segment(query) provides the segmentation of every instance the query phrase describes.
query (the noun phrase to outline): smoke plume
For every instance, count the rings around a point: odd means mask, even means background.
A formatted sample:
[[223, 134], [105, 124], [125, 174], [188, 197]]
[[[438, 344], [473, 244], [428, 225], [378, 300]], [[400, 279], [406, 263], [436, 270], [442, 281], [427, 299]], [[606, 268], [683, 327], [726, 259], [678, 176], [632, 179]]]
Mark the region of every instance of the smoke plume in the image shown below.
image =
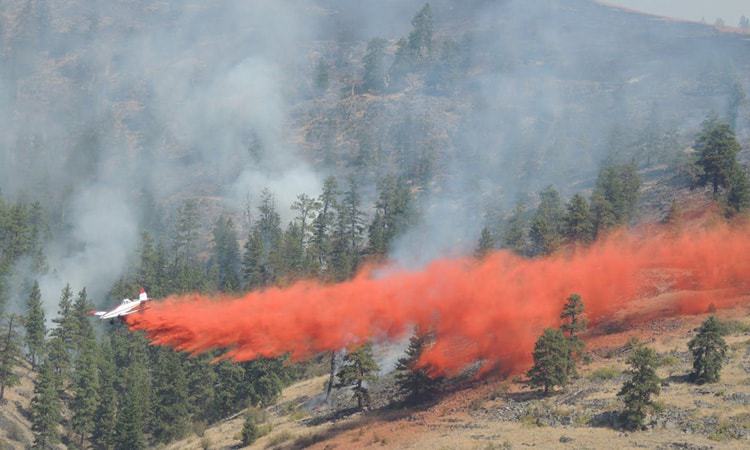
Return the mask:
[[[196, 354], [216, 349], [226, 350], [224, 357], [240, 361], [290, 354], [295, 361], [320, 352], [355, 346], [369, 340], [389, 340], [401, 337], [413, 326], [434, 333], [435, 343], [423, 353], [419, 364], [438, 374], [455, 374], [473, 363], [481, 362], [484, 370], [499, 368], [504, 372], [522, 369], [528, 364], [535, 339], [545, 327], [557, 326], [565, 299], [574, 292], [582, 295], [589, 320], [593, 326], [622, 317], [637, 304], [637, 317], [646, 318], [704, 312], [712, 305], [718, 309], [747, 299], [736, 300], [750, 285], [750, 226], [721, 224], [708, 229], [682, 231], [649, 229], [636, 233], [619, 232], [585, 249], [578, 249], [540, 259], [524, 259], [501, 250], [481, 261], [462, 259], [438, 259], [419, 272], [392, 268], [364, 271], [351, 281], [328, 286], [306, 281], [286, 287], [248, 293], [240, 298], [212, 298], [196, 294], [169, 298], [156, 304], [141, 314], [130, 316], [128, 322], [133, 329], [144, 330], [153, 343]], [[656, 296], [644, 306], [641, 302]]]

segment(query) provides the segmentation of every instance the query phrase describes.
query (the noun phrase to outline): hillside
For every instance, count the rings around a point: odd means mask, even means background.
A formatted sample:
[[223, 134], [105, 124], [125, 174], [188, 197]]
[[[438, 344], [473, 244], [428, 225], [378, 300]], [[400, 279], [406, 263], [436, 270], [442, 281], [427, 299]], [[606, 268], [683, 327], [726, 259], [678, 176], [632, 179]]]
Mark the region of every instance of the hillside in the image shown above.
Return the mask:
[[[58, 448], [237, 448], [246, 412], [259, 418], [257, 448], [603, 448], [735, 448], [750, 440], [749, 319], [745, 254], [750, 198], [750, 34], [644, 14], [589, 0], [393, 0], [353, 2], [349, 0], [117, 0], [0, 0], [0, 325], [1, 330], [20, 316], [0, 343], [21, 380], [0, 407], [0, 448], [25, 448], [42, 433]], [[579, 291], [598, 323], [586, 336], [590, 359], [564, 391], [544, 399], [522, 383], [535, 338], [560, 320], [557, 302]], [[658, 350], [662, 383], [655, 425], [644, 432], [624, 432], [616, 413], [632, 336]], [[698, 386], [687, 382], [691, 362], [685, 345], [716, 304], [719, 318], [730, 322], [730, 357], [720, 383]], [[343, 350], [370, 350], [381, 369], [371, 381], [372, 406], [358, 413], [348, 389], [336, 389], [329, 403], [322, 398], [328, 372], [342, 368]], [[401, 402], [393, 369], [407, 348], [406, 334], [425, 340], [407, 372], [433, 369], [456, 375], [423, 407]], [[135, 315], [106, 322], [89, 317], [90, 310], [108, 311], [145, 288], [155, 301]], [[44, 380], [50, 412], [43, 432], [31, 432], [33, 391]], [[675, 266], [652, 268], [650, 259], [663, 256]], [[697, 252], [680, 254], [705, 229]], [[638, 253], [638, 242], [651, 242], [655, 255]], [[682, 298], [694, 298], [701, 311], [683, 309]], [[12, 355], [15, 342], [25, 355]], [[40, 358], [34, 371], [26, 361]]]
[[[685, 382], [691, 367], [686, 344], [705, 315], [692, 316], [666, 321], [648, 321], [630, 329], [593, 338], [588, 341], [593, 361], [580, 368], [580, 378], [561, 393], [546, 399], [513, 380], [484, 381], [446, 396], [437, 404], [422, 408], [388, 409], [331, 418], [327, 410], [309, 409], [306, 402], [321, 392], [325, 382], [323, 377], [303, 382], [286, 389], [280, 404], [267, 410], [271, 431], [249, 448], [329, 448], [411, 448], [502, 449], [531, 447], [552, 448], [677, 448], [698, 449], [741, 448], [750, 436], [750, 418], [747, 413], [750, 391], [747, 381], [750, 374], [750, 356], [748, 352], [750, 321], [746, 307], [722, 312], [719, 316], [730, 321], [742, 318], [727, 340], [731, 348], [730, 358], [719, 384], [699, 386]], [[656, 416], [656, 427], [646, 432], [630, 433], [613, 429], [609, 426], [621, 404], [615, 396], [624, 379], [625, 359], [629, 353], [627, 343], [632, 337], [638, 337], [657, 350], [663, 362], [658, 374], [664, 379], [659, 400], [662, 409]], [[175, 449], [236, 448], [243, 422], [241, 416], [207, 429], [202, 437], [193, 436], [168, 447]], [[643, 299], [643, 305], [654, 306], [660, 298]]]

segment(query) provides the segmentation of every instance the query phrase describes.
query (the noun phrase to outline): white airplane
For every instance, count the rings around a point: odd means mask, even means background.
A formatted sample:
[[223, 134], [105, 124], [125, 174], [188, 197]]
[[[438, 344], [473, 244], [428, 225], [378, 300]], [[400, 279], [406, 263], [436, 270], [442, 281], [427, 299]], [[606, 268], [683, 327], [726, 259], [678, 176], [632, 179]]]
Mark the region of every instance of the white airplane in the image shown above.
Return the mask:
[[122, 320], [124, 316], [139, 312], [145, 310], [147, 306], [147, 302], [150, 301], [144, 289], [141, 289], [137, 300], [123, 299], [121, 303], [113, 309], [109, 311], [91, 311], [89, 315], [98, 317], [103, 320], [109, 320], [114, 321], [114, 319], [118, 318]]

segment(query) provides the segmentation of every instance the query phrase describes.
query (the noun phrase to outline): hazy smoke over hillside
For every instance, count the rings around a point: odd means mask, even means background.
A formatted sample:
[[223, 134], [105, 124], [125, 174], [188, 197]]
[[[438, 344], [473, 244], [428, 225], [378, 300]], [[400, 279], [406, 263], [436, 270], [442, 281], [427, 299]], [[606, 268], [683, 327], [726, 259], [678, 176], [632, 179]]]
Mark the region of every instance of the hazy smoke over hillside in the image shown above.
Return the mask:
[[[299, 192], [317, 196], [324, 173], [355, 174], [369, 193], [380, 175], [392, 172], [409, 177], [419, 198], [420, 221], [396, 242], [393, 254], [404, 263], [420, 264], [447, 253], [463, 253], [474, 245], [488, 207], [507, 210], [519, 196], [555, 183], [564, 193], [589, 186], [601, 162], [608, 157], [631, 159], [640, 147], [633, 136], [652, 125], [660, 136], [676, 130], [680, 141], [668, 149], [646, 149], [658, 159], [674, 158], [706, 114], [737, 115], [737, 132], [747, 137], [747, 107], [733, 104], [732, 97], [747, 86], [748, 44], [735, 37], [718, 37], [711, 28], [659, 22], [603, 8], [587, 1], [433, 1], [435, 58], [440, 63], [427, 75], [447, 80], [447, 88], [430, 89], [422, 75], [408, 77], [402, 88], [352, 104], [346, 80], [362, 78], [361, 60], [368, 39], [379, 36], [388, 40], [384, 65], [393, 62], [395, 40], [410, 33], [410, 20], [423, 1], [352, 2], [343, 0], [168, 2], [137, 1], [97, 2], [42, 0], [0, 0], [0, 119], [5, 126], [0, 141], [0, 186], [5, 197], [41, 200], [49, 207], [55, 239], [48, 250], [50, 271], [43, 278], [44, 297], [55, 300], [63, 283], [87, 287], [98, 297], [119, 277], [137, 246], [139, 233], [157, 213], [167, 215], [186, 198], [200, 198], [203, 204], [239, 211], [245, 198], [269, 186], [283, 211]], [[330, 66], [331, 87], [324, 96], [312, 89], [314, 67], [320, 59]], [[372, 157], [366, 170], [354, 167], [352, 155], [363, 154], [365, 146]], [[453, 42], [460, 53], [453, 60], [442, 49]]]

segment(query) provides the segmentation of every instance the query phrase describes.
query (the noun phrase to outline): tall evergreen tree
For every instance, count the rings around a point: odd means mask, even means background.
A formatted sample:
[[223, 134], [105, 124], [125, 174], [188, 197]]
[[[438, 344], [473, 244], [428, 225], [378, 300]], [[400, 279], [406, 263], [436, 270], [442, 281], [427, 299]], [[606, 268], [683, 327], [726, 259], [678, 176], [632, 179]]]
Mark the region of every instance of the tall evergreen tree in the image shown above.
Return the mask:
[[584, 315], [584, 305], [580, 295], [576, 294], [571, 294], [568, 298], [560, 317], [563, 322], [561, 326], [561, 331], [568, 334], [569, 347], [572, 354], [570, 369], [570, 374], [575, 376], [575, 360], [582, 355], [585, 345], [579, 334], [586, 331], [587, 325], [587, 320]]
[[242, 263], [242, 269], [245, 289], [254, 289], [264, 286], [268, 279], [267, 267], [264, 256], [265, 251], [262, 239], [259, 232], [256, 228], [250, 234], [244, 246], [244, 251]]
[[31, 418], [32, 430], [34, 434], [34, 443], [32, 448], [39, 449], [49, 449], [59, 441], [59, 426], [62, 420], [60, 403], [52, 369], [46, 362], [42, 362], [39, 368], [39, 374], [34, 383], [34, 396], [31, 402]]
[[442, 381], [441, 377], [432, 376], [429, 372], [429, 367], [417, 367], [419, 359], [430, 343], [432, 339], [429, 334], [424, 334], [417, 330], [410, 340], [405, 356], [398, 360], [396, 368], [396, 382], [400, 392], [404, 395], [407, 401], [414, 402], [418, 402], [426, 400], [437, 392], [440, 388]]
[[350, 352], [344, 357], [343, 364], [337, 373], [338, 381], [338, 387], [343, 387], [352, 386], [354, 398], [356, 399], [359, 409], [365, 408], [369, 408], [371, 401], [370, 395], [366, 383], [374, 381], [377, 375], [378, 366], [373, 357], [371, 344], [365, 344], [354, 351]]
[[105, 338], [102, 342], [100, 352], [100, 356], [97, 364], [99, 383], [99, 387], [98, 396], [99, 400], [94, 419], [94, 428], [92, 438], [92, 443], [95, 449], [102, 450], [112, 450], [115, 446], [115, 432], [117, 424], [117, 415], [118, 395], [116, 389], [116, 369], [113, 351], [109, 339]]
[[321, 275], [326, 274], [329, 269], [332, 245], [331, 236], [336, 219], [335, 214], [337, 205], [338, 189], [338, 184], [334, 176], [330, 176], [324, 180], [323, 190], [318, 200], [320, 208], [313, 222], [312, 251], [314, 255], [316, 264]]
[[477, 247], [474, 253], [477, 258], [483, 258], [494, 249], [495, 244], [494, 239], [488, 227], [484, 226], [482, 230], [480, 236]]
[[634, 351], [627, 361], [630, 366], [627, 372], [629, 378], [617, 394], [623, 401], [625, 405], [622, 417], [626, 427], [632, 429], [642, 428], [648, 413], [654, 406], [652, 395], [660, 394], [660, 380], [656, 374], [657, 356], [655, 351], [647, 347], [639, 346]]
[[563, 387], [567, 384], [569, 376], [571, 372], [570, 368], [572, 363], [570, 345], [560, 330], [548, 328], [543, 333], [536, 342], [533, 354], [534, 364], [528, 373], [529, 380], [529, 384], [536, 387], [543, 387], [544, 393], [548, 394], [550, 390], [557, 386]]
[[715, 316], [711, 316], [707, 320], [703, 322], [696, 336], [687, 344], [693, 356], [693, 371], [691, 375], [692, 380], [697, 383], [711, 383], [719, 381], [721, 368], [726, 360], [726, 355], [728, 348], [722, 334], [721, 326]]
[[562, 241], [563, 221], [563, 213], [562, 203], [559, 194], [554, 188], [550, 186], [540, 193], [540, 204], [531, 222], [530, 233], [529, 233], [535, 254], [542, 255], [547, 255], [553, 253], [560, 245]]
[[413, 28], [408, 37], [408, 47], [411, 53], [419, 63], [420, 62], [427, 60], [431, 57], [433, 48], [433, 39], [434, 27], [432, 10], [430, 4], [426, 3], [414, 17], [411, 22]]
[[237, 236], [233, 221], [229, 218], [221, 216], [217, 221], [213, 230], [213, 263], [216, 269], [218, 277], [217, 282], [218, 289], [223, 292], [232, 292], [240, 289], [240, 255], [237, 240]]
[[[57, 326], [50, 333], [51, 338], [48, 344], [48, 358], [56, 378], [62, 382], [69, 377], [69, 371], [72, 365], [72, 354], [74, 350], [74, 344], [73, 340], [77, 332], [78, 323], [74, 315], [72, 299], [72, 291], [68, 283], [62, 290], [58, 308], [58, 315], [51, 321]], [[64, 387], [62, 383], [58, 388], [61, 389]]]
[[143, 362], [137, 360], [125, 369], [123, 380], [124, 390], [122, 394], [120, 406], [117, 416], [117, 423], [115, 429], [115, 450], [141, 450], [146, 448], [147, 444], [144, 430], [146, 425], [149, 404], [148, 399], [148, 372]]
[[729, 187], [730, 178], [737, 165], [736, 157], [741, 148], [730, 125], [720, 122], [716, 117], [705, 120], [702, 130], [695, 141], [694, 147], [698, 154], [696, 165], [699, 170], [696, 182], [700, 186], [711, 185], [714, 196], [718, 195], [719, 189]]
[[519, 201], [516, 205], [513, 212], [507, 221], [502, 236], [502, 247], [510, 249], [519, 254], [525, 254], [527, 246], [526, 212], [525, 202]]
[[576, 194], [569, 202], [567, 206], [565, 215], [563, 219], [564, 227], [564, 235], [570, 242], [587, 243], [593, 239], [594, 230], [594, 226], [588, 202], [582, 195]]
[[624, 224], [631, 220], [635, 213], [640, 191], [641, 181], [637, 171], [637, 166], [633, 163], [619, 165], [611, 164], [605, 166], [600, 170], [592, 196], [592, 207], [594, 211], [595, 225], [595, 231], [599, 233], [606, 230], [609, 226]]
[[167, 442], [182, 437], [187, 432], [189, 423], [189, 399], [187, 378], [181, 355], [169, 349], [162, 348], [157, 350], [157, 356], [153, 364], [154, 373], [152, 383], [152, 413], [151, 418], [152, 422], [151, 429], [155, 440], [159, 442]]
[[45, 318], [41, 300], [41, 294], [38, 282], [34, 282], [27, 301], [25, 322], [26, 334], [25, 338], [29, 359], [33, 367], [36, 367], [38, 359], [43, 355], [44, 349], [46, 333]]
[[368, 250], [370, 254], [382, 256], [386, 254], [392, 242], [410, 223], [413, 215], [411, 194], [403, 179], [392, 176], [387, 176], [378, 185], [378, 198], [375, 205], [375, 215], [368, 229]]
[[21, 365], [22, 354], [19, 342], [19, 336], [16, 328], [18, 323], [14, 315], [9, 315], [6, 320], [7, 324], [3, 324], [0, 328], [1, 335], [0, 348], [0, 404], [3, 401], [6, 388], [15, 386], [20, 382], [20, 378], [16, 372], [16, 368]]
[[230, 413], [235, 412], [245, 406], [243, 399], [245, 372], [242, 366], [227, 361], [223, 361], [215, 366], [217, 382], [212, 410], [212, 418], [215, 420], [223, 417]]
[[374, 93], [378, 93], [384, 91], [386, 76], [383, 59], [384, 59], [384, 52], [386, 45], [386, 40], [379, 38], [373, 38], [368, 43], [366, 52], [363, 58], [364, 68], [363, 81], [362, 88], [366, 91]]
[[99, 377], [97, 364], [98, 360], [98, 348], [93, 333], [89, 336], [83, 337], [74, 372], [73, 397], [70, 407], [73, 415], [71, 423], [72, 429], [78, 436], [78, 445], [84, 449], [84, 444], [94, 430], [97, 408], [99, 401]]
[[189, 403], [191, 416], [195, 419], [210, 421], [212, 417], [212, 408], [216, 394], [215, 390], [218, 383], [216, 371], [211, 363], [211, 359], [209, 355], [190, 357], [187, 361], [187, 376]]

